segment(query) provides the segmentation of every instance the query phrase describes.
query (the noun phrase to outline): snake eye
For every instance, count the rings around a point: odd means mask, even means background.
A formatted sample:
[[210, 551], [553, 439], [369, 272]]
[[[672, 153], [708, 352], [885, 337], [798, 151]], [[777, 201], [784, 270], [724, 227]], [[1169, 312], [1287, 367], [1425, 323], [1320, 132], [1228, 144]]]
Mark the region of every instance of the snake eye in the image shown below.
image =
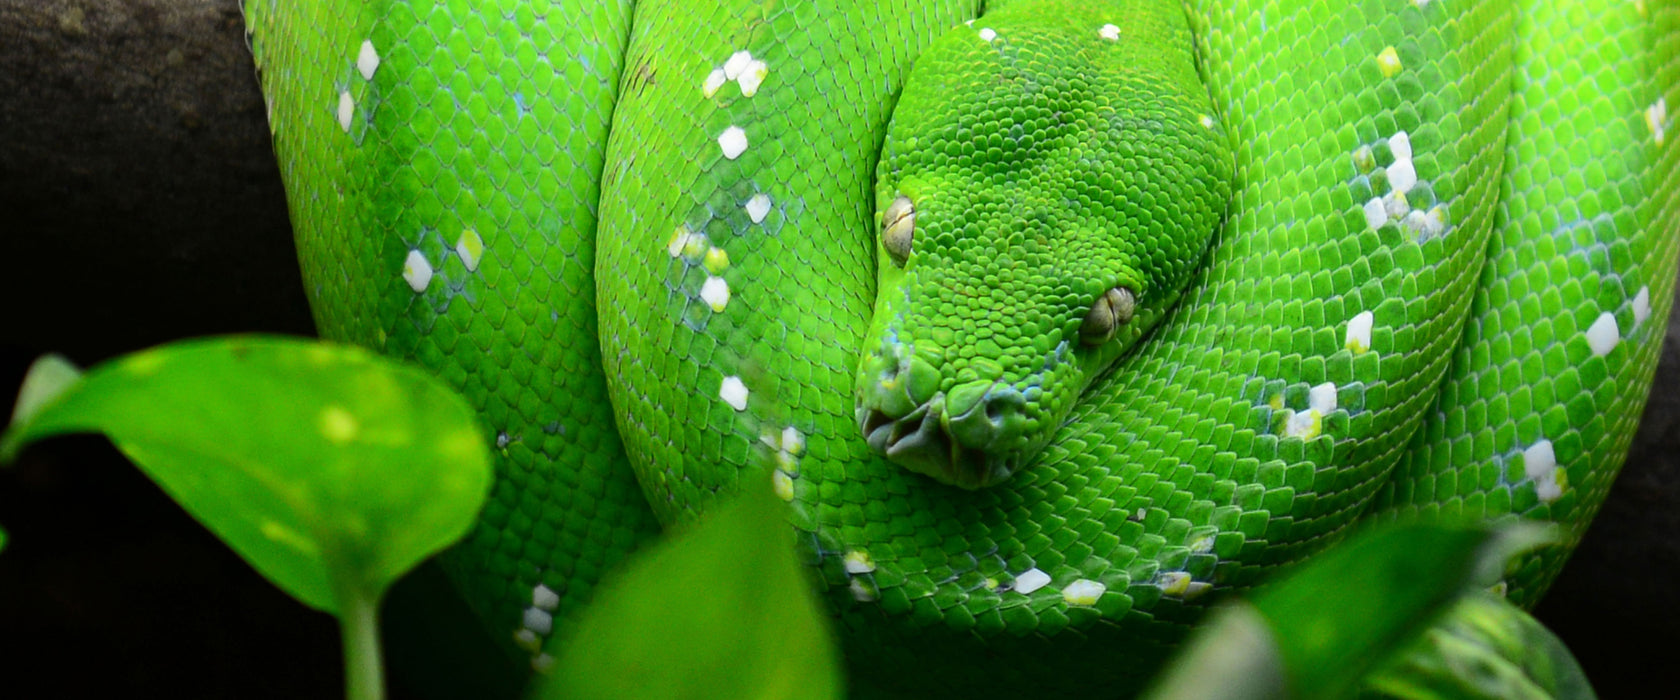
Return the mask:
[[884, 247], [897, 265], [903, 268], [910, 253], [913, 235], [915, 212], [913, 204], [907, 196], [899, 195], [884, 211], [882, 219], [882, 238]]
[[1132, 318], [1135, 306], [1135, 295], [1130, 289], [1118, 286], [1108, 290], [1093, 304], [1080, 329], [1080, 338], [1084, 344], [1094, 346], [1103, 344], [1113, 337], [1118, 327], [1129, 322]]

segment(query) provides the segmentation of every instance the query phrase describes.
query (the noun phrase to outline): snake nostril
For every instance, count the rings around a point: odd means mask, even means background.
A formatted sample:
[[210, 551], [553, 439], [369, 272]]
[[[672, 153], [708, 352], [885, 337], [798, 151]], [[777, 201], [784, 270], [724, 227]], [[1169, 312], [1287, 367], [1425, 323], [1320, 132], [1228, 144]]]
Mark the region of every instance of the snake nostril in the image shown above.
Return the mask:
[[885, 353], [877, 353], [872, 358], [872, 362], [878, 369], [878, 375], [882, 381], [889, 381], [895, 379], [899, 372], [899, 367], [898, 363], [894, 362], [890, 356]]
[[997, 427], [1002, 428], [1005, 422], [1014, 417], [1022, 415], [1026, 408], [1026, 398], [1021, 392], [1011, 387], [1004, 386], [995, 388], [987, 394], [986, 415]]

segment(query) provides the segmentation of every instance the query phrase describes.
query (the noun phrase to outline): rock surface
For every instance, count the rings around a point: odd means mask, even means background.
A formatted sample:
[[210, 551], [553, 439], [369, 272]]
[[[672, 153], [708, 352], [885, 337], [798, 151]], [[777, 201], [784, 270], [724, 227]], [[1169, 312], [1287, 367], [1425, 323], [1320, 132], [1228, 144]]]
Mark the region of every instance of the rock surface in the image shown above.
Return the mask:
[[[0, 279], [0, 297], [8, 300], [0, 352], [0, 395], [11, 397], [27, 363], [41, 352], [59, 351], [83, 366], [135, 349], [186, 336], [243, 331], [311, 334], [312, 326], [293, 255], [285, 204], [236, 0], [0, 0], [0, 241], [11, 266]], [[119, 692], [143, 696], [320, 698], [341, 693], [336, 629], [328, 616], [308, 613], [267, 584], [181, 512], [100, 438], [65, 438], [32, 450], [16, 468], [0, 472], [0, 520], [11, 539], [0, 559], [0, 631], [25, 645], [3, 656], [9, 687], [55, 688], [58, 696]], [[1597, 523], [1537, 613], [1576, 653], [1602, 695], [1612, 698], [1665, 684], [1669, 645], [1651, 644], [1680, 624], [1680, 479], [1680, 312], [1671, 317], [1662, 365], [1632, 454]]]

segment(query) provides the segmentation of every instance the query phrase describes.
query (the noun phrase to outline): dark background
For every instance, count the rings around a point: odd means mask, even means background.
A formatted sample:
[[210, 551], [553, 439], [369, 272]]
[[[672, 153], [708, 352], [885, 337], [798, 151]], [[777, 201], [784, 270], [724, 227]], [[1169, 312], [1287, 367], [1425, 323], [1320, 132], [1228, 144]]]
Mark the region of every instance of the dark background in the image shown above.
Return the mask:
[[[236, 0], [0, 0], [0, 310], [0, 404], [9, 404], [28, 362], [43, 351], [61, 352], [83, 367], [146, 346], [190, 336], [245, 331], [313, 333], [291, 245], [287, 212]], [[69, 437], [32, 448], [14, 468], [0, 471], [0, 522], [11, 534], [0, 560], [0, 648], [0, 680], [7, 696], [79, 697], [120, 692], [139, 697], [341, 697], [337, 630], [331, 618], [298, 605], [265, 582], [175, 506], [99, 437]], [[1606, 698], [1671, 685], [1680, 552], [1680, 322], [1671, 322], [1663, 360], [1636, 444], [1602, 514], [1537, 615], [1564, 638]]]

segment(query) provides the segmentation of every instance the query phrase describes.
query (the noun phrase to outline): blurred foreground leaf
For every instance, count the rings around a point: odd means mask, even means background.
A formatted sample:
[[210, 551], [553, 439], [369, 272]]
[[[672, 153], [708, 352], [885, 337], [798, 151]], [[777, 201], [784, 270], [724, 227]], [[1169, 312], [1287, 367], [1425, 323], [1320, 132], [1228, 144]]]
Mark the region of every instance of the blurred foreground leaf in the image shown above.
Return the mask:
[[1295, 569], [1289, 577], [1266, 585], [1248, 602], [1241, 602], [1217, 614], [1213, 623], [1201, 630], [1160, 679], [1151, 698], [1339, 698], [1351, 695], [1363, 677], [1437, 620], [1440, 614], [1474, 586], [1491, 584], [1511, 555], [1545, 541], [1542, 527], [1524, 522], [1496, 527], [1476, 527], [1412, 524], [1379, 527], [1359, 533]]
[[64, 432], [101, 431], [180, 504], [274, 583], [311, 607], [336, 613], [340, 587], [381, 593], [391, 581], [465, 533], [486, 496], [490, 480], [489, 454], [469, 406], [437, 379], [357, 348], [284, 338], [232, 337], [175, 343], [119, 358], [78, 377], [63, 360], [49, 356], [35, 363], [26, 381], [14, 423], [0, 441], [0, 458], [8, 461], [27, 443]]
[[723, 698], [764, 700], [787, 698], [839, 698], [842, 691], [838, 653], [795, 552], [783, 505], [774, 499], [769, 483], [763, 483], [700, 521], [697, 526], [661, 542], [636, 557], [616, 576], [611, 578], [565, 642], [563, 655], [537, 696], [550, 699], [636, 698], [640, 700]]
[[1490, 700], [1589, 700], [1597, 696], [1568, 648], [1536, 619], [1499, 596], [1483, 592], [1466, 596], [1433, 627], [1398, 654], [1391, 663], [1364, 679], [1365, 696], [1420, 700], [1432, 698], [1472, 698]]
[[384, 697], [377, 622], [378, 600], [396, 579], [467, 532], [487, 496], [491, 478], [490, 453], [469, 405], [438, 379], [359, 348], [278, 337], [233, 337], [184, 341], [125, 356], [81, 374], [59, 357], [37, 360], [24, 383], [12, 424], [0, 439], [0, 461], [10, 461], [26, 443], [65, 432], [102, 431], [161, 488], [269, 580], [305, 604], [338, 615], [343, 633], [348, 694], [355, 699]]

